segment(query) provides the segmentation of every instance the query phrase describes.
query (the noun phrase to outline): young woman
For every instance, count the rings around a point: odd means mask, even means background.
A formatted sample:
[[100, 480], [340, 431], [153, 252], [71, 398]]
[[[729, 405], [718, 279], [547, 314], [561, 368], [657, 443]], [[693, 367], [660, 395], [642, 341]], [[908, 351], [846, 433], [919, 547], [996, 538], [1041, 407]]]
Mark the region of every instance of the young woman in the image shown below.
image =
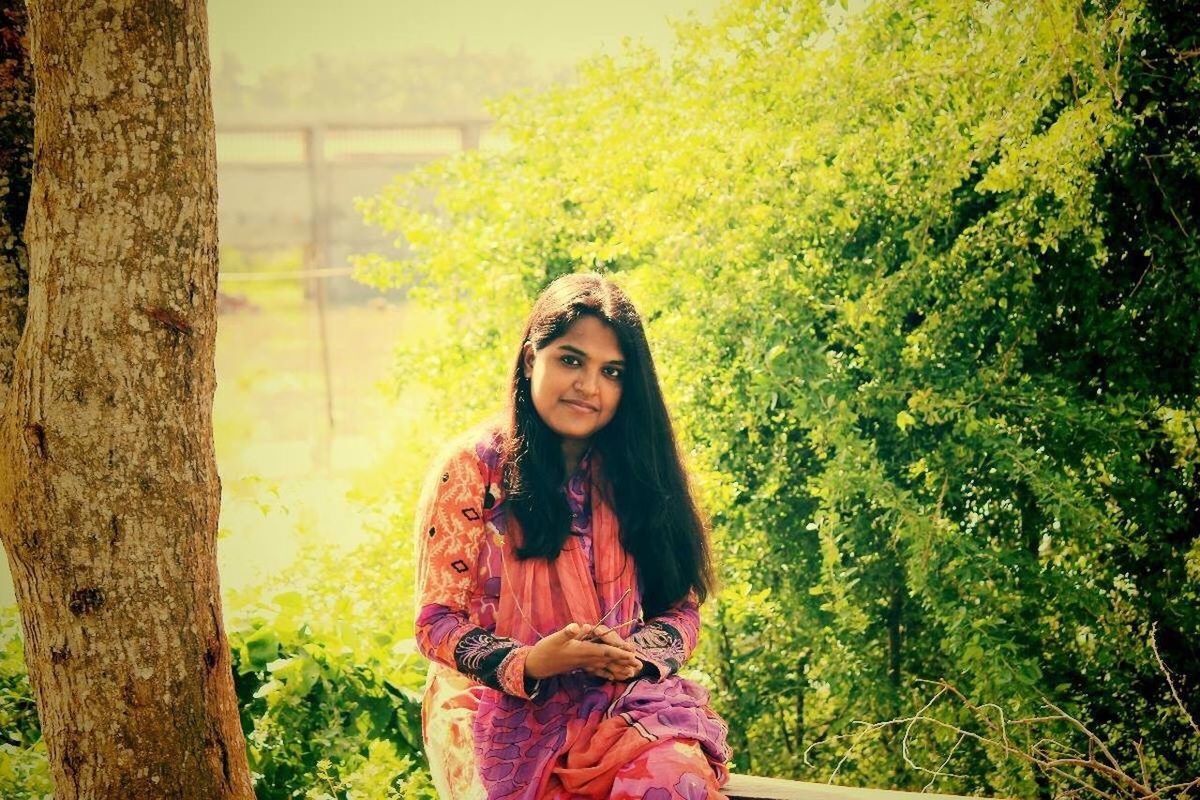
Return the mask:
[[700, 605], [714, 586], [706, 534], [692, 500], [639, 315], [618, 287], [596, 274], [559, 277], [536, 300], [512, 372], [508, 422], [457, 448], [431, 477], [418, 514], [420, 553], [416, 634], [420, 649], [432, 662], [423, 707], [424, 739], [436, 787], [443, 798], [635, 798], [704, 800], [723, 797], [717, 789], [727, 778], [726, 726], [709, 707], [705, 689], [675, 675], [697, 643]]

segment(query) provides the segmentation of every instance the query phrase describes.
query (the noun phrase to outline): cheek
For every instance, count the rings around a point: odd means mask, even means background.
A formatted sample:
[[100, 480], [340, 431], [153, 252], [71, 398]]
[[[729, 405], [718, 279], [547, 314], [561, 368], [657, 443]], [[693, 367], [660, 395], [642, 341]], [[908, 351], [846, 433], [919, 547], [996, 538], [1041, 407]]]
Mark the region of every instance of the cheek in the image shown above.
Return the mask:
[[530, 390], [535, 405], [541, 413], [550, 410], [557, 401], [563, 390], [562, 370], [555, 369], [554, 365], [536, 364], [533, 369], [530, 381]]
[[545, 396], [556, 395], [561, 391], [563, 383], [563, 370], [556, 369], [555, 365], [546, 365], [534, 369], [532, 390], [537, 394]]
[[544, 404], [547, 391], [545, 382], [536, 369], [530, 379], [530, 394], [534, 405], [540, 409]]

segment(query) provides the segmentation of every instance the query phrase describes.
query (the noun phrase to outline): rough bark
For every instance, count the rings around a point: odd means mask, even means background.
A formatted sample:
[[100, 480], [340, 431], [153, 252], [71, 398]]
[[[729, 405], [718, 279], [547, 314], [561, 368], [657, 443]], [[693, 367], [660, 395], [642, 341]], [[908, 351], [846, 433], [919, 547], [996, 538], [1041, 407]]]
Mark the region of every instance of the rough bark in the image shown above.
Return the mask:
[[221, 613], [215, 551], [220, 489], [212, 438], [216, 280], [215, 150], [204, 5], [192, 0], [33, 0], [29, 5], [29, 48], [34, 80], [34, 166], [25, 235], [29, 261], [27, 309], [0, 415], [0, 531], [10, 562], [25, 635], [25, 654], [59, 798], [253, 798]]

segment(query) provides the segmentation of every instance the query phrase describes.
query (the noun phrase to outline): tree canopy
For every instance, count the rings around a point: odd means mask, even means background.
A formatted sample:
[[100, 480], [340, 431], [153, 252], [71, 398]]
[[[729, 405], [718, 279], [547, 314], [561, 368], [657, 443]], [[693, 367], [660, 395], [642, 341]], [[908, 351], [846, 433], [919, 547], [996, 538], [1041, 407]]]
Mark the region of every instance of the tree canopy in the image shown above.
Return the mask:
[[[1200, 773], [1200, 743], [1147, 644], [1152, 630], [1193, 718], [1200, 660], [1200, 442], [1197, 217], [1200, 89], [1192, 11], [1164, 2], [902, 0], [853, 11], [815, 1], [744, 0], [727, 4], [712, 23], [684, 22], [672, 58], [639, 49], [586, 63], [574, 84], [498, 107], [507, 149], [459, 157], [405, 177], [363, 206], [368, 218], [405, 239], [413, 255], [404, 261], [362, 258], [359, 274], [380, 286], [415, 284], [413, 298], [438, 310], [440, 322], [404, 358], [404, 379], [437, 385], [443, 426], [479, 415], [499, 398], [521, 320], [540, 287], [564, 272], [593, 269], [614, 273], [647, 315], [660, 369], [717, 540], [724, 591], [712, 609], [700, 670], [716, 691], [742, 771], [824, 779], [834, 771], [854, 783], [920, 788], [929, 778], [907, 767], [893, 728], [846, 752], [857, 723], [903, 717], [930, 700], [935, 679], [1016, 715], [1037, 715], [1046, 699], [1119, 745], [1131, 765], [1140, 740], [1148, 779], [1167, 781]], [[932, 768], [955, 747], [954, 776], [938, 779], [937, 790], [1031, 796], [1072, 785], [1068, 773], [1047, 775], [944, 732], [924, 734], [916, 759]], [[969, 727], [961, 708], [947, 705], [938, 714]]]

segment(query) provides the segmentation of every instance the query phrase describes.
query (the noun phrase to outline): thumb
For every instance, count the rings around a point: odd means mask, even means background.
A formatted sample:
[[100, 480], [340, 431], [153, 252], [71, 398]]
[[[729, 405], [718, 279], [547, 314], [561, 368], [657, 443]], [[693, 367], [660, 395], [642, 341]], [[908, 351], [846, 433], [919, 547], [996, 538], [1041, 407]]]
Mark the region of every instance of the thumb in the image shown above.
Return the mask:
[[572, 622], [563, 627], [559, 632], [565, 639], [576, 639], [582, 633], [582, 627], [578, 623]]

